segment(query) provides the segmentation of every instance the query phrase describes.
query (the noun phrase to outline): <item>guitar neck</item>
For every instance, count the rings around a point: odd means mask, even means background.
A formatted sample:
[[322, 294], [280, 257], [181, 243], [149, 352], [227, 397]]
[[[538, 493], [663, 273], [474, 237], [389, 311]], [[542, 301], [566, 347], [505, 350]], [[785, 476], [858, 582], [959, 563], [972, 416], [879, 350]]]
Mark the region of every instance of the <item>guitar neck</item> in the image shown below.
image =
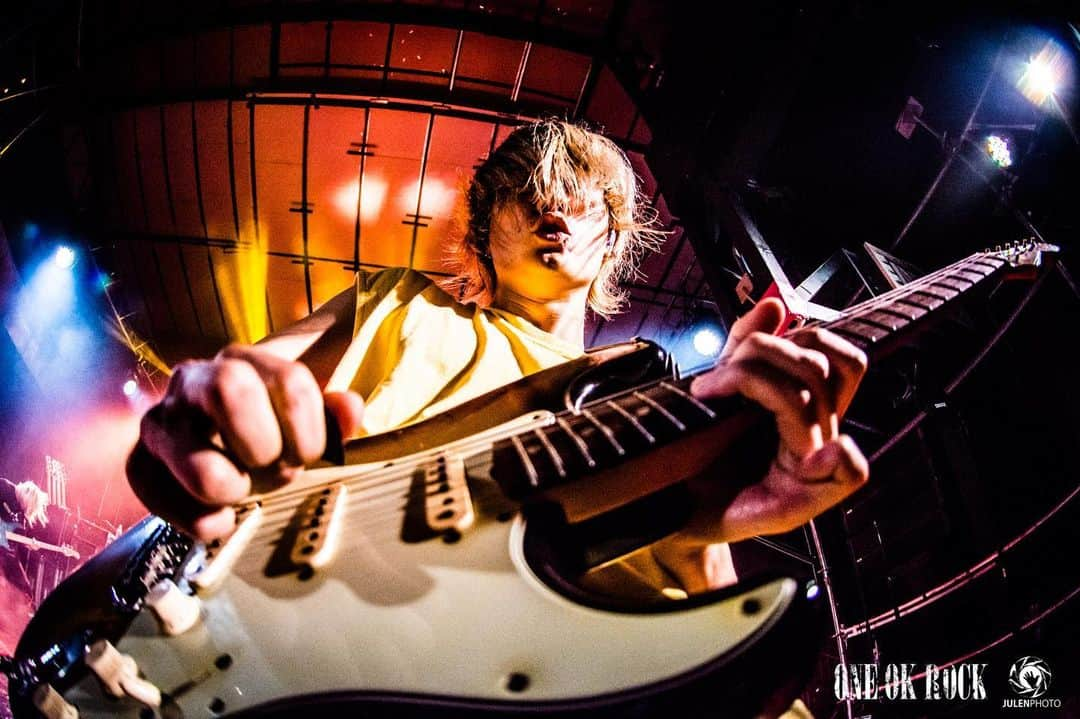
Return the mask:
[[980, 252], [940, 270], [858, 304], [844, 311], [841, 317], [818, 325], [838, 334], [865, 351], [871, 359], [878, 359], [903, 342], [909, 335], [942, 314], [956, 300], [983, 285], [1010, 263], [996, 253]]
[[[731, 434], [744, 432], [761, 410], [738, 397], [706, 402], [694, 398], [689, 389], [694, 376], [656, 381], [560, 414], [554, 424], [519, 433], [495, 444], [493, 475], [509, 496], [521, 500], [555, 489], [578, 478], [599, 475], [646, 455], [664, 455], [662, 462], [670, 464], [671, 474], [701, 470], [686, 454], [699, 452], [699, 446], [688, 439], [704, 430], [719, 427], [721, 431], [708, 433], [709, 447], [719, 452], [735, 440]], [[871, 359], [878, 359], [945, 312], [960, 297], [985, 284], [1010, 263], [996, 253], [982, 252], [893, 290], [847, 309], [839, 319], [817, 325], [835, 332], [865, 351]]]
[[28, 547], [34, 551], [43, 550], [61, 554], [76, 559], [80, 558], [79, 553], [74, 549], [70, 547], [57, 545], [35, 539], [31, 537], [24, 536], [10, 531], [5, 531], [3, 539], [7, 542], [15, 542]]

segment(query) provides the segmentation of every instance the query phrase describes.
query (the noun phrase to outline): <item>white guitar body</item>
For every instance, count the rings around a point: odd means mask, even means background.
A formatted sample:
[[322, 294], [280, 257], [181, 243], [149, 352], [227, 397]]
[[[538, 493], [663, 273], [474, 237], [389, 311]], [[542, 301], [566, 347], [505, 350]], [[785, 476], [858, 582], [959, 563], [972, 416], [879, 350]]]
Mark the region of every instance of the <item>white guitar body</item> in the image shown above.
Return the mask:
[[[460, 701], [460, 708], [511, 704], [571, 707], [603, 702], [686, 676], [723, 658], [767, 630], [796, 594], [796, 581], [784, 578], [719, 601], [675, 612], [623, 613], [580, 606], [552, 590], [531, 571], [523, 556], [524, 520], [516, 514], [508, 522], [479, 510], [474, 525], [451, 544], [439, 538], [411, 543], [401, 541], [403, 486], [391, 487], [380, 500], [372, 499], [347, 512], [333, 559], [304, 581], [295, 573], [267, 576], [275, 546], [268, 538], [289, 519], [269, 512], [246, 552], [217, 589], [203, 599], [199, 620], [180, 636], [164, 637], [154, 616], [144, 608], [116, 647], [136, 661], [144, 676], [176, 703], [163, 716], [203, 717], [327, 693], [376, 694], [391, 702]], [[83, 716], [138, 716], [146, 708], [135, 700], [106, 697], [92, 674], [64, 694]], [[364, 467], [318, 469], [306, 473], [302, 484], [313, 489], [362, 474]], [[214, 663], [225, 654], [231, 658], [224, 670]]]

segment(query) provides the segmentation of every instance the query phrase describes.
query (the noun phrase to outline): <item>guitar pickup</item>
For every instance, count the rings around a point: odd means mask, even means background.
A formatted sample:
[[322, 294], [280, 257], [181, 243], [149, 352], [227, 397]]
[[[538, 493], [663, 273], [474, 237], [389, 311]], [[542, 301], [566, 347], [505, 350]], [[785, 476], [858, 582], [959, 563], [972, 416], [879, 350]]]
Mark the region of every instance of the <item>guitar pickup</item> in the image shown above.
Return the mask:
[[425, 516], [427, 527], [434, 532], [443, 533], [453, 530], [461, 532], [471, 527], [476, 519], [466, 478], [464, 459], [448, 454], [443, 454], [425, 468], [425, 485], [426, 489]]
[[342, 482], [321, 489], [308, 497], [301, 506], [295, 519], [298, 527], [290, 557], [293, 564], [317, 569], [327, 564], [332, 557], [337, 545], [343, 519], [347, 490]]
[[254, 503], [236, 508], [237, 526], [230, 536], [222, 540], [217, 540], [206, 547], [203, 566], [188, 581], [200, 593], [204, 594], [213, 591], [230, 571], [249, 544], [262, 523], [264, 514], [260, 504]]

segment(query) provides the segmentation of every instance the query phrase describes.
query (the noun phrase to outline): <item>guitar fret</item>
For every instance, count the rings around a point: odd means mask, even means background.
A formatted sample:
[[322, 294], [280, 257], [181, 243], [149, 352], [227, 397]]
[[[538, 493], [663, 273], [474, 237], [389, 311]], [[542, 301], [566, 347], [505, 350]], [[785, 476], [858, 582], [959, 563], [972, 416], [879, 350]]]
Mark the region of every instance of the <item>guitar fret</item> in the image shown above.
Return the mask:
[[895, 312], [891, 312], [883, 308], [860, 316], [860, 318], [871, 321], [880, 326], [891, 331], [897, 331], [907, 324], [908, 318]]
[[914, 292], [941, 300], [943, 302], [948, 301], [951, 297], [938, 291], [932, 291], [928, 289], [933, 283], [928, 283], [920, 287]]
[[561, 417], [558, 417], [557, 423], [573, 441], [578, 448], [589, 467], [592, 468], [596, 466], [596, 462], [589, 451], [588, 446], [584, 439], [577, 434], [569, 423]]
[[[928, 309], [924, 306], [915, 302], [902, 299], [898, 299], [894, 304], [892, 309], [886, 310], [903, 316], [910, 321], [914, 321], [924, 316], [928, 313]], [[895, 309], [898, 304], [906, 305], [904, 309]]]
[[858, 317], [850, 317], [848, 323], [849, 327], [854, 321], [866, 327], [866, 331], [856, 328], [854, 331], [858, 332], [866, 340], [872, 343], [884, 338], [889, 335], [889, 331], [869, 322], [865, 321]]
[[987, 276], [986, 274], [981, 274], [970, 269], [966, 268], [961, 268], [955, 271], [957, 275], [965, 275], [964, 279], [969, 279], [966, 275], [974, 275], [975, 279], [970, 281], [974, 283], [979, 282]]
[[514, 435], [510, 439], [525, 467], [531, 485], [534, 487], [539, 487], [539, 476], [535, 467], [524, 446], [518, 436]]
[[[546, 423], [535, 422], [523, 433], [499, 440], [491, 475], [515, 499], [582, 474], [590, 475], [601, 468], [620, 466], [623, 461], [673, 440], [738, 410], [723, 403], [704, 402], [692, 395], [690, 379], [678, 379], [653, 374], [653, 381], [628, 388], [621, 394], [598, 398], [583, 407], [585, 394], [569, 411], [559, 413]], [[886, 352], [909, 330], [929, 319], [929, 315], [964, 293], [997, 276], [1004, 267], [992, 257], [966, 260], [850, 307], [833, 321], [810, 322], [810, 326], [830, 329], [875, 357]]]
[[954, 298], [959, 294], [960, 291], [951, 286], [940, 282], [934, 282], [929, 284], [938, 291], [942, 293], [941, 296], [945, 302]]
[[970, 288], [973, 283], [963, 278], [951, 277], [946, 277], [938, 280], [933, 283], [936, 286], [946, 287], [954, 290], [958, 292], [962, 292]]
[[564, 479], [567, 476], [565, 467], [561, 457], [556, 449], [544, 432], [538, 429], [532, 431], [540, 440], [542, 444], [547, 451], [554, 465], [559, 476]]
[[659, 385], [679, 395], [699, 409], [710, 419], [716, 418], [716, 413], [698, 399], [688, 392], [684, 391], [678, 387], [662, 380]]
[[639, 420], [613, 401], [609, 400], [604, 403], [613, 408], [634, 426], [650, 444], [655, 443], [656, 439], [639, 421]]
[[893, 306], [877, 307], [876, 312], [890, 315], [895, 318], [903, 320], [905, 324], [915, 320], [919, 317], [918, 316], [914, 316], [910, 311], [906, 312], [897, 309]]
[[587, 409], [581, 409], [582, 415], [601, 431], [608, 440], [619, 455], [621, 456], [626, 454], [625, 450], [618, 441], [610, 428], [594, 416], [592, 412]]
[[896, 303], [903, 304], [922, 310], [924, 315], [933, 308], [928, 305], [920, 303], [910, 299], [910, 297], [902, 297], [895, 300]]
[[989, 276], [1001, 266], [991, 257], [976, 257], [918, 279], [909, 285], [867, 301], [849, 310], [858, 314], [849, 314], [832, 323], [825, 323], [826, 327], [865, 349], [895, 332], [902, 330], [910, 323], [918, 320], [970, 289]]
[[667, 409], [651, 398], [638, 391], [634, 391], [633, 395], [646, 403], [655, 409], [666, 418], [670, 421], [681, 431], [686, 431], [686, 425]]
[[976, 265], [988, 268], [992, 272], [997, 270], [1004, 263], [996, 264], [987, 258], [978, 258], [971, 260], [970, 265]]
[[945, 303], [949, 298], [943, 296], [936, 293], [931, 292], [921, 289], [911, 293], [914, 295], [921, 295], [930, 298], [932, 303], [927, 306], [931, 309], [936, 309]]
[[872, 318], [873, 313], [854, 315], [849, 319], [861, 322], [861, 323], [873, 326], [886, 331], [892, 331], [896, 328], [890, 323], [884, 323]]
[[865, 346], [872, 344], [873, 340], [854, 330], [848, 329], [845, 327], [834, 325], [829, 325], [828, 329], [833, 332], [841, 335], [845, 337], [854, 344], [858, 346]]

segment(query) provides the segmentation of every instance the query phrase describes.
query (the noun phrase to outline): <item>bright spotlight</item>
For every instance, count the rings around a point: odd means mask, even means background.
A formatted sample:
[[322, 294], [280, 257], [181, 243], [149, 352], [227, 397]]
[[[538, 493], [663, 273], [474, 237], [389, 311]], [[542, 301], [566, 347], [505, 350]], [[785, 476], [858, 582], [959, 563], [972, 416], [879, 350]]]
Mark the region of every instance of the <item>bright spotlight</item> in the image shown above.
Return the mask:
[[1007, 138], [996, 135], [989, 135], [984, 142], [984, 148], [993, 162], [1000, 168], [1009, 168], [1013, 163]]
[[712, 328], [706, 327], [697, 330], [693, 337], [693, 345], [696, 351], [701, 355], [705, 357], [715, 357], [719, 352], [722, 345], [722, 340], [719, 334]]
[[1060, 89], [1068, 71], [1069, 59], [1064, 50], [1053, 41], [1049, 41], [1028, 63], [1018, 83], [1018, 87], [1028, 100], [1036, 104], [1041, 104], [1053, 97]]
[[64, 245], [60, 245], [56, 250], [53, 259], [55, 264], [62, 269], [69, 269], [74, 266], [76, 259], [76, 253], [71, 247]]
[[815, 581], [811, 580], [806, 586], [805, 594], [808, 600], [813, 600], [819, 595], [820, 591], [819, 585]]
[[133, 379], [129, 379], [124, 382], [122, 389], [124, 395], [130, 398], [135, 396], [138, 390], [137, 382]]
[[1058, 88], [1058, 80], [1051, 66], [1037, 57], [1029, 63], [1027, 69], [1027, 80], [1034, 91], [1047, 95], [1054, 94]]

